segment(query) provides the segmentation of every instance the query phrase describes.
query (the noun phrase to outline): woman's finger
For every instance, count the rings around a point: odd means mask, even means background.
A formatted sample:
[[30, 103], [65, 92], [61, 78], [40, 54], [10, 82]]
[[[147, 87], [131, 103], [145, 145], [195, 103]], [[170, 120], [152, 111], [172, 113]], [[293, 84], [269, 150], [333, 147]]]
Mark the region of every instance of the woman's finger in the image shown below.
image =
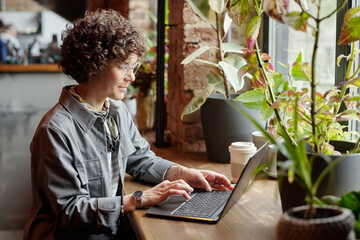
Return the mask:
[[180, 195], [184, 196], [185, 199], [190, 200], [191, 198], [188, 192], [184, 190], [172, 189], [170, 189], [169, 194], [168, 198], [169, 197], [172, 195]]
[[219, 174], [218, 173], [215, 177], [215, 182], [214, 180], [215, 186], [219, 186], [219, 185], [224, 187], [228, 189], [226, 190], [233, 190], [234, 188], [234, 186], [233, 186], [228, 178], [226, 178], [226, 176]]

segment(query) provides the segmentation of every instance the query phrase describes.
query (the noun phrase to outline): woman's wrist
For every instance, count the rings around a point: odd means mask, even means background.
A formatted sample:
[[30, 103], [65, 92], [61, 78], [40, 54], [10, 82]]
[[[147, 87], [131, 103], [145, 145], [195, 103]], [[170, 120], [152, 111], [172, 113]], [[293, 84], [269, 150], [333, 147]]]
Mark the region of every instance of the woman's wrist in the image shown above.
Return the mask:
[[186, 167], [178, 165], [174, 165], [170, 167], [165, 175], [164, 180], [175, 181], [173, 180], [183, 179], [184, 174], [184, 170], [187, 169]]
[[128, 213], [136, 209], [136, 202], [134, 198], [133, 199], [132, 194], [129, 194], [124, 196], [124, 209], [125, 213]]

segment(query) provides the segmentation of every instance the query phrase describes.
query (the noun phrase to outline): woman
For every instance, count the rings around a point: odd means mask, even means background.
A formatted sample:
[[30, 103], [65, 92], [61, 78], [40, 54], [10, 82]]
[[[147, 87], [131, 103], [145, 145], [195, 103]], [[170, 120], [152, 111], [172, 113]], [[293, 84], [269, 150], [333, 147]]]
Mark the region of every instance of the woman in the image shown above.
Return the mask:
[[[225, 176], [211, 171], [185, 168], [156, 156], [150, 149], [148, 144], [139, 134], [125, 105], [120, 101], [112, 101], [123, 99], [127, 87], [135, 78], [135, 74], [140, 64], [139, 59], [145, 51], [144, 40], [136, 29], [115, 10], [99, 10], [86, 14], [85, 18], [77, 21], [63, 33], [63, 42], [60, 65], [64, 73], [76, 80], [78, 85], [64, 87], [58, 103], [42, 118], [31, 144], [31, 164], [33, 203], [24, 233], [24, 239], [110, 239], [117, 234], [122, 235], [120, 224], [123, 215], [138, 208], [151, 206], [163, 202], [172, 194], [180, 194], [189, 200], [189, 194], [195, 188], [204, 188], [208, 191], [214, 189], [233, 190], [231, 183]], [[122, 196], [122, 188], [125, 172], [138, 179], [159, 185], [145, 191]]]

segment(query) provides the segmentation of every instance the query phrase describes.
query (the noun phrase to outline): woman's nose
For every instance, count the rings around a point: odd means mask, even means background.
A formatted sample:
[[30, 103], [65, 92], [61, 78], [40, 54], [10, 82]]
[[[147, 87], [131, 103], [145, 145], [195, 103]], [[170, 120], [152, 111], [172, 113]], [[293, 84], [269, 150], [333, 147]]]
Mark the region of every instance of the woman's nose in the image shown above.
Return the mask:
[[124, 79], [128, 81], [134, 82], [133, 81], [135, 80], [135, 76], [132, 71], [129, 71], [129, 74], [128, 72]]

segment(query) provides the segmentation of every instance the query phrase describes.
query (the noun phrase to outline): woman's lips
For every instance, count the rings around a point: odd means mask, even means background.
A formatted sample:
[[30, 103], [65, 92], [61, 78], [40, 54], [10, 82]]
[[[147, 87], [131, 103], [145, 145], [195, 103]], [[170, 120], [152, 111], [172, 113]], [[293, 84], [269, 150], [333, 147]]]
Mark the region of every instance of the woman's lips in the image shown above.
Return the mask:
[[126, 91], [127, 87], [128, 86], [119, 86], [120, 89], [124, 91]]

